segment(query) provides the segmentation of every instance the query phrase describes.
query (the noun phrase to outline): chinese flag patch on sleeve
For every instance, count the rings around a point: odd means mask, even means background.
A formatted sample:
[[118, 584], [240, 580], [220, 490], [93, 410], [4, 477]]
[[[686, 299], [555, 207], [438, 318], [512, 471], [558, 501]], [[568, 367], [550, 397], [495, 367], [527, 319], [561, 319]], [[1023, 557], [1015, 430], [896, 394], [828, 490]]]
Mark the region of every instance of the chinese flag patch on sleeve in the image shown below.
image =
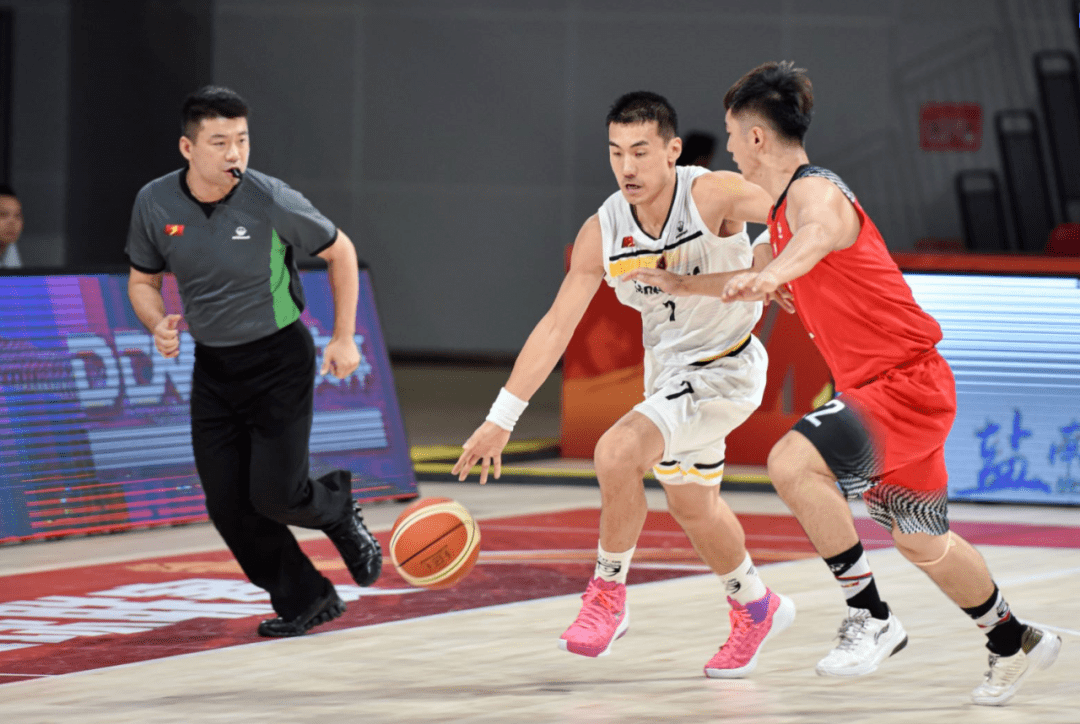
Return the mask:
[[633, 236], [625, 236], [622, 240], [622, 245], [621, 243], [622, 248], [628, 248], [634, 246], [634, 240]]
[[170, 236], [182, 236], [184, 232], [184, 225], [180, 224], [170, 224], [165, 226], [165, 233]]

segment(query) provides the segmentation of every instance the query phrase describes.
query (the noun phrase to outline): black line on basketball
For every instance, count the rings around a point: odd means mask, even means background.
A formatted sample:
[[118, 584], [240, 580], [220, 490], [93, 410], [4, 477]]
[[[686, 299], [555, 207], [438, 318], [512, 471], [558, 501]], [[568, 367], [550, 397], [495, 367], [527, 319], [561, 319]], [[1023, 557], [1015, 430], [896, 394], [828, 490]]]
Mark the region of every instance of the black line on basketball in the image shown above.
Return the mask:
[[435, 540], [425, 546], [413, 554], [403, 561], [400, 561], [398, 565], [403, 567], [410, 561], [441, 541], [459, 528], [463, 528], [464, 524], [459, 518], [456, 525], [444, 533]]

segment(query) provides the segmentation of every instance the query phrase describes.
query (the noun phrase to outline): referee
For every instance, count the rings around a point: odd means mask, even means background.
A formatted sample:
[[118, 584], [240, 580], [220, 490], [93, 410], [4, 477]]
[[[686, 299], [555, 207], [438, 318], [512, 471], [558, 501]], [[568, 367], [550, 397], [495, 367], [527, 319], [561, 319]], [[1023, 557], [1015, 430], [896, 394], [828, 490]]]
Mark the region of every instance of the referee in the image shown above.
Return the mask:
[[260, 636], [297, 636], [342, 614], [346, 607], [332, 586], [301, 550], [287, 525], [322, 529], [336, 546], [358, 585], [371, 586], [381, 573], [382, 553], [351, 496], [351, 473], [340, 469], [314, 480], [309, 475], [309, 442], [317, 361], [312, 337], [299, 318], [305, 302], [294, 259], [296, 249], [327, 260], [335, 310], [333, 336], [326, 346], [320, 374], [346, 378], [357, 368], [361, 357], [354, 339], [359, 280], [357, 256], [352, 241], [299, 193], [280, 180], [249, 169], [248, 107], [241, 97], [227, 88], [207, 86], [190, 95], [183, 104], [179, 148], [188, 165], [145, 185], [136, 198], [125, 251], [131, 266], [127, 291], [137, 316], [153, 334], [156, 349], [167, 359], [180, 355], [179, 314], [167, 314], [161, 292], [163, 273], [168, 268], [176, 277], [187, 325], [195, 341], [191, 410], [193, 450], [209, 516], [251, 582], [269, 592], [276, 617], [259, 623]]

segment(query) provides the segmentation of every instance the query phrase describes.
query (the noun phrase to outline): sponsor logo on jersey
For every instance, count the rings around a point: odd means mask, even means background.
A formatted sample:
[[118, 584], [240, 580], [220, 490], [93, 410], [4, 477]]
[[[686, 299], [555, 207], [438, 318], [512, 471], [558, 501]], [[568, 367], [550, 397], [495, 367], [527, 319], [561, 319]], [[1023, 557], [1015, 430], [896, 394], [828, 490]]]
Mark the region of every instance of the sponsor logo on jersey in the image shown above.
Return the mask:
[[635, 281], [634, 283], [635, 289], [638, 293], [649, 295], [661, 294], [662, 290], [658, 287], [649, 285], [643, 285]]
[[634, 246], [634, 240], [633, 236], [626, 236], [622, 238], [621, 247], [624, 248], [630, 248]]
[[251, 238], [246, 228], [242, 226], [238, 226], [232, 239], [235, 240], [246, 240]]
[[180, 224], [167, 224], [164, 229], [166, 235], [171, 236], [182, 236], [184, 232], [184, 225]]
[[658, 261], [655, 268], [663, 270], [667, 268], [666, 255], [661, 255]]

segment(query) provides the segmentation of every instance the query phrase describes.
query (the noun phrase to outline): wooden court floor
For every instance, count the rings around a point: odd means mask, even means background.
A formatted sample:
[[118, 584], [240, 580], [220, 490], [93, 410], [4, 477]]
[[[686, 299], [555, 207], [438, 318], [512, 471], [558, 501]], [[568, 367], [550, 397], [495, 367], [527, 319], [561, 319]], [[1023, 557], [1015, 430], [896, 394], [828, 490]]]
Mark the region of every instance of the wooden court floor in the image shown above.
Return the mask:
[[[700, 670], [727, 632], [726, 607], [714, 577], [705, 574], [630, 587], [631, 630], [606, 658], [586, 659], [557, 650], [556, 638], [577, 613], [578, 598], [570, 595], [224, 649], [0, 686], [0, 721], [5, 723], [280, 722], [699, 722], [712, 721], [778, 724], [790, 722], [937, 722], [956, 717], [965, 722], [1077, 722], [1080, 718], [1076, 671], [1080, 670], [1080, 629], [1076, 622], [1079, 564], [1076, 549], [984, 546], [982, 550], [1019, 616], [1058, 628], [1066, 641], [1056, 666], [1031, 678], [1008, 708], [975, 707], [967, 699], [987, 664], [981, 634], [922, 574], [891, 550], [874, 551], [871, 561], [885, 593], [910, 633], [910, 645], [871, 676], [849, 681], [817, 678], [812, 666], [828, 649], [844, 609], [839, 592], [824, 566], [814, 559], [763, 566], [768, 584], [792, 597], [800, 611], [793, 627], [769, 643], [753, 676], [739, 681], [707, 681]], [[71, 564], [74, 555], [83, 561], [133, 559], [156, 553], [219, 547], [208, 525], [0, 550], [4, 574]], [[463, 501], [480, 518], [596, 505], [596, 491], [583, 487], [433, 484], [421, 487], [423, 495], [449, 495]], [[1062, 511], [997, 507], [956, 511], [956, 518], [1025, 520], [1069, 524]], [[739, 512], [782, 513], [782, 503], [767, 493], [738, 493], [727, 496]], [[373, 527], [388, 526], [401, 504], [370, 507]], [[663, 509], [662, 494], [649, 490], [650, 508]]]
[[[606, 658], [586, 659], [557, 650], [556, 639], [578, 612], [578, 593], [259, 643], [0, 685], [0, 724], [130, 724], [178, 722], [386, 722], [599, 723], [638, 722], [828, 723], [923, 724], [948, 721], [999, 724], [1080, 722], [1080, 558], [1075, 547], [979, 546], [1019, 617], [1054, 627], [1065, 641], [1055, 666], [1032, 677], [1007, 708], [976, 707], [968, 698], [987, 665], [982, 635], [918, 570], [890, 549], [871, 552], [871, 562], [883, 592], [909, 632], [910, 645], [870, 676], [848, 681], [819, 678], [813, 664], [828, 651], [844, 610], [841, 594], [825, 567], [815, 558], [761, 566], [768, 585], [792, 597], [799, 610], [794, 626], [767, 644], [756, 672], [741, 681], [706, 680], [701, 668], [727, 634], [727, 608], [714, 577], [702, 573], [629, 587], [631, 629]], [[220, 540], [209, 525], [0, 548], [0, 576], [174, 554], [221, 550]], [[597, 507], [599, 492], [587, 486], [421, 483], [421, 495], [445, 495], [461, 501], [481, 520], [514, 515]], [[453, 414], [420, 403], [431, 394], [473, 396], [406, 373], [402, 403], [413, 442], [461, 441], [475, 425], [476, 409]], [[965, 505], [951, 508], [955, 520], [1080, 527], [1077, 510]], [[769, 493], [731, 493], [724, 496], [739, 513], [785, 514], [783, 503]], [[365, 509], [367, 521], [375, 530], [387, 530], [404, 504], [386, 503]], [[547, 437], [555, 420], [548, 402], [527, 432]], [[662, 492], [648, 490], [650, 509], [665, 510]], [[483, 386], [501, 384], [501, 375], [484, 375]], [[322, 533], [305, 531], [297, 537], [314, 540]]]

